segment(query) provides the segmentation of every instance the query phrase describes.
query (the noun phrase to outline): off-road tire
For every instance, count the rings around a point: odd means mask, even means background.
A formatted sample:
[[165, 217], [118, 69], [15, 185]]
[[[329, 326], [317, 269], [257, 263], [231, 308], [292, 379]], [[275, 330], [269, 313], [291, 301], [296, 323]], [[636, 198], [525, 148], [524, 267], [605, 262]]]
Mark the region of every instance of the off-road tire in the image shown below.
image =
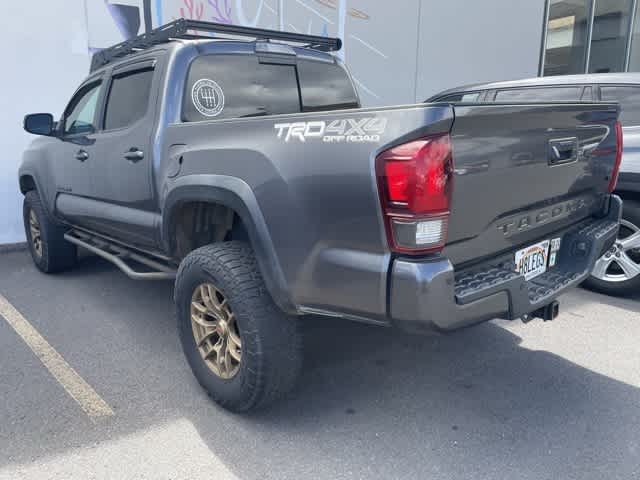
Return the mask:
[[[70, 269], [77, 263], [77, 250], [76, 246], [66, 241], [63, 236], [67, 229], [50, 217], [44, 209], [37, 191], [32, 190], [26, 193], [23, 204], [23, 218], [28, 247], [35, 265], [40, 270], [45, 273], [55, 273]], [[39, 224], [41, 252], [39, 255], [35, 249], [30, 226], [30, 217], [32, 210]]]
[[[607, 281], [591, 275], [583, 284], [586, 287], [597, 292], [613, 296], [627, 296], [640, 293], [640, 274], [632, 278], [622, 281]], [[622, 218], [637, 227], [640, 227], [640, 202], [629, 200], [624, 200]]]
[[[302, 362], [301, 343], [298, 320], [283, 313], [274, 303], [265, 286], [252, 250], [247, 243], [234, 241], [206, 245], [192, 252], [181, 262], [177, 275], [174, 295], [179, 333], [184, 352], [196, 378], [213, 400], [226, 409], [236, 412], [244, 412], [264, 407], [286, 394], [293, 386], [298, 376]], [[235, 317], [242, 344], [242, 356], [239, 369], [233, 378], [224, 379], [214, 373], [207, 365], [196, 344], [191, 321], [191, 302], [195, 290], [204, 283], [212, 284], [224, 295]]]

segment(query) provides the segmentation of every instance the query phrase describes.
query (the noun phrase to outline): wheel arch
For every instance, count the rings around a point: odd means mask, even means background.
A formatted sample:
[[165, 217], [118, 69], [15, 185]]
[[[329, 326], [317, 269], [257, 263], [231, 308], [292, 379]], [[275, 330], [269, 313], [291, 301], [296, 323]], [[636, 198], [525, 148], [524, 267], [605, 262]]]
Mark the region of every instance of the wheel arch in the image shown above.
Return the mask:
[[19, 184], [20, 190], [23, 195], [32, 190], [38, 190], [35, 178], [32, 174], [28, 173], [20, 174], [19, 180]]
[[176, 255], [176, 235], [177, 217], [183, 205], [196, 202], [219, 205], [227, 208], [234, 212], [242, 223], [254, 252], [266, 286], [274, 301], [283, 311], [293, 314], [297, 312], [291, 296], [265, 221], [254, 194], [248, 184], [239, 178], [220, 175], [190, 175], [178, 179], [166, 195], [163, 203], [162, 214], [161, 238], [165, 251], [171, 256]]

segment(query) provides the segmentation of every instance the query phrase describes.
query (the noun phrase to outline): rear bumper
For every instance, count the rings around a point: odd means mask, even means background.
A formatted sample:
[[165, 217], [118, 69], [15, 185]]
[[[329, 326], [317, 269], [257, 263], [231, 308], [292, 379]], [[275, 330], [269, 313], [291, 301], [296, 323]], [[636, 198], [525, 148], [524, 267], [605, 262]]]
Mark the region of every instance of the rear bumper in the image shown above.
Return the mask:
[[391, 317], [398, 326], [412, 332], [423, 332], [433, 330], [453, 330], [495, 318], [516, 319], [527, 315], [547, 305], [563, 292], [580, 283], [588, 277], [596, 261], [605, 249], [610, 247], [617, 235], [622, 205], [620, 198], [612, 194], [606, 215], [599, 218], [591, 218], [569, 228], [556, 232], [553, 236], [561, 236], [562, 240], [558, 264], [547, 272], [529, 281], [513, 271], [513, 252], [457, 273], [447, 258], [430, 261], [407, 259], [396, 259], [393, 264], [390, 281], [390, 300], [389, 305]]

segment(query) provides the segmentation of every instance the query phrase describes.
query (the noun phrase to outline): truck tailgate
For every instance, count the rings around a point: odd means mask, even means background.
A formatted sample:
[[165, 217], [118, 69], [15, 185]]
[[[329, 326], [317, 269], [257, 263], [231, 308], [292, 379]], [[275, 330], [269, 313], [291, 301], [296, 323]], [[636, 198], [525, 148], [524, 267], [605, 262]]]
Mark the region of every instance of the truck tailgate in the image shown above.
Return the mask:
[[562, 104], [487, 105], [454, 105], [455, 118], [451, 133], [455, 169], [448, 242], [444, 253], [455, 266], [481, 260], [486, 257], [537, 241], [552, 232], [584, 218], [600, 209], [615, 162], [616, 148], [615, 124], [618, 117], [618, 106], [614, 104]]

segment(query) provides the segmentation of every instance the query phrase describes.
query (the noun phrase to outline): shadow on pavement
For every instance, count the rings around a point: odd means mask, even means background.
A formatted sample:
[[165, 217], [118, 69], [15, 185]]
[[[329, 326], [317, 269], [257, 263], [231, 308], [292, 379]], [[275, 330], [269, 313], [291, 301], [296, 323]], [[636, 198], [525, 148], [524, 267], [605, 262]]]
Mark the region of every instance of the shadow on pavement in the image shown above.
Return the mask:
[[[10, 262], [9, 268], [22, 268], [22, 275], [0, 282], [0, 289], [20, 305], [19, 282], [35, 285], [43, 292], [57, 292], [59, 302], [68, 301], [67, 294], [82, 299], [81, 305], [65, 310], [65, 322], [86, 322], [80, 332], [70, 332], [75, 348], [68, 347], [61, 332], [43, 331], [64, 355], [117, 411], [110, 425], [88, 426], [88, 422], [78, 420], [64, 433], [31, 440], [29, 430], [14, 424], [3, 441], [0, 434], [0, 464], [29, 461], [34, 456], [57, 453], [72, 445], [86, 445], [115, 438], [176, 418], [188, 418], [213, 454], [241, 479], [328, 478], [536, 478], [635, 478], [640, 462], [640, 389], [591, 371], [548, 352], [532, 351], [519, 346], [520, 338], [492, 322], [445, 337], [413, 337], [391, 330], [324, 318], [305, 318], [305, 366], [298, 388], [285, 400], [268, 410], [243, 417], [227, 413], [211, 402], [190, 374], [179, 347], [172, 310], [171, 285], [164, 283], [139, 283], [127, 280], [106, 263], [89, 257], [76, 270], [54, 280], [38, 274], [22, 261]], [[640, 311], [635, 301], [597, 296], [597, 301]], [[101, 339], [93, 348], [78, 352], [87, 341]], [[41, 305], [24, 314], [37, 320]], [[593, 294], [581, 291], [577, 298], [593, 301]], [[88, 320], [81, 307], [94, 313]]]

